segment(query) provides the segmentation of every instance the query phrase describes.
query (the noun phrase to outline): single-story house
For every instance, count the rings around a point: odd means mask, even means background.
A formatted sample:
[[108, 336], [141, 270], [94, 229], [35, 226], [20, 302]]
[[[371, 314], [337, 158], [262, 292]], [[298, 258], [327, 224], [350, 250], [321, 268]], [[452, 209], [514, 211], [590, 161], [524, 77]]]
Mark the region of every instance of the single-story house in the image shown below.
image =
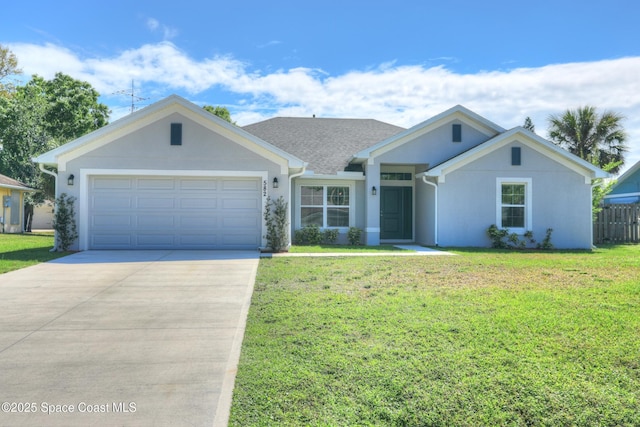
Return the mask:
[[2, 207], [0, 213], [0, 232], [5, 233], [22, 233], [24, 230], [24, 199], [25, 193], [35, 191], [22, 183], [4, 175], [0, 174], [0, 199], [2, 202]]
[[350, 226], [362, 229], [365, 244], [376, 245], [387, 242], [413, 242], [426, 245], [455, 246], [490, 246], [486, 230], [492, 223], [521, 234], [530, 229], [541, 240], [548, 228], [553, 228], [552, 244], [560, 248], [590, 248], [592, 244], [591, 180], [608, 174], [522, 127], [507, 130], [459, 105], [406, 130], [377, 120], [318, 118], [275, 118], [243, 127], [234, 126], [180, 97], [173, 95], [34, 159], [47, 168], [57, 168], [57, 194], [65, 193], [76, 198], [76, 215], [79, 237], [74, 249], [189, 248], [242, 249], [266, 246], [263, 212], [267, 198], [282, 197], [288, 202], [291, 232], [309, 224], [338, 229], [342, 243]]
[[613, 185], [609, 194], [605, 196], [604, 201], [605, 204], [629, 204], [640, 203], [640, 160], [617, 179], [617, 182]]

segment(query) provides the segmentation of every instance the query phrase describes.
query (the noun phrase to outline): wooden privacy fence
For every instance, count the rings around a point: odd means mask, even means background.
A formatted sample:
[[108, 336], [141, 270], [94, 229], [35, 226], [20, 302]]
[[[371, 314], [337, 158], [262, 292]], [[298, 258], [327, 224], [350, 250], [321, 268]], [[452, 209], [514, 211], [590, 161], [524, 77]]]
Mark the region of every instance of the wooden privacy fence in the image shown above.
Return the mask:
[[610, 205], [604, 205], [594, 221], [594, 244], [611, 243], [640, 243], [640, 204], [614, 204]]

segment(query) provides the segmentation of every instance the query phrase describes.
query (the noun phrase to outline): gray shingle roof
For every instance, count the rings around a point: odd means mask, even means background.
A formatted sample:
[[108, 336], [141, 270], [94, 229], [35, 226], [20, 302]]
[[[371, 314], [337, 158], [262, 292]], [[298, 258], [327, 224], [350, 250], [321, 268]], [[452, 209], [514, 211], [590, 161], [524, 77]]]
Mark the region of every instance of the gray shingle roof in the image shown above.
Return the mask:
[[278, 117], [242, 127], [244, 130], [309, 163], [307, 169], [318, 174], [334, 174], [339, 171], [343, 171], [354, 154], [404, 130], [403, 128], [372, 119], [305, 118]]

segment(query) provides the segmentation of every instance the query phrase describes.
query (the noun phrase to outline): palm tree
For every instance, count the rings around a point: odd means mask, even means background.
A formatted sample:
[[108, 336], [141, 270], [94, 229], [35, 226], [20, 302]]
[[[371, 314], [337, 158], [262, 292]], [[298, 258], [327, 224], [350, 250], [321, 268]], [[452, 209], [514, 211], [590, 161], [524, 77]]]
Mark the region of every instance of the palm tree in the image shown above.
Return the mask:
[[616, 174], [624, 163], [624, 154], [628, 149], [625, 143], [627, 135], [621, 124], [624, 116], [615, 112], [607, 111], [598, 116], [595, 107], [585, 106], [572, 110], [567, 110], [563, 115], [550, 115], [549, 120], [549, 137], [556, 144], [566, 149], [570, 152], [599, 167], [610, 169], [607, 171]]

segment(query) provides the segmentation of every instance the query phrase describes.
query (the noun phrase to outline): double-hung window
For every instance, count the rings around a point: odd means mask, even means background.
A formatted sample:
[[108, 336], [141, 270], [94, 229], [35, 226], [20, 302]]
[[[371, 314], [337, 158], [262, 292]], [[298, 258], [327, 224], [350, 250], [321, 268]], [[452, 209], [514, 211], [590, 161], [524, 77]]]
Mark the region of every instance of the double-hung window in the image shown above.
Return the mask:
[[349, 227], [351, 215], [350, 196], [351, 191], [349, 186], [337, 185], [303, 185], [299, 187], [300, 195], [300, 226], [303, 227], [309, 225], [315, 224], [322, 228], [335, 227]]
[[501, 228], [506, 228], [513, 232], [521, 234], [532, 229], [532, 193], [531, 188], [532, 186], [530, 178], [497, 178], [497, 225]]

